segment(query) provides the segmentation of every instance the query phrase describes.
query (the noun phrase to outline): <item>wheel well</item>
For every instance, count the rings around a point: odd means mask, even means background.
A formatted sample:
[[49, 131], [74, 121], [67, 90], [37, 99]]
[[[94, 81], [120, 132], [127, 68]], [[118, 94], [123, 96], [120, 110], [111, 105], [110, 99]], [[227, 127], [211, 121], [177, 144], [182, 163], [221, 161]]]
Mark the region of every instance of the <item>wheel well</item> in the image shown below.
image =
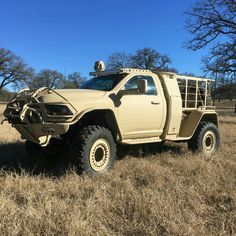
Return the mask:
[[199, 112], [190, 112], [182, 121], [179, 136], [179, 137], [183, 137], [187, 138], [187, 137], [191, 138], [199, 125], [200, 122], [202, 121], [206, 121], [214, 123], [218, 128], [218, 118], [217, 113], [204, 113], [206, 114]]
[[105, 127], [110, 130], [113, 136], [115, 141], [121, 140], [120, 139], [120, 134], [119, 130], [114, 113], [110, 110], [95, 110], [86, 113], [80, 118], [78, 122], [70, 126], [70, 127], [67, 133], [69, 134], [67, 135], [72, 135], [80, 129], [85, 126], [92, 125], [96, 125]]
[[218, 118], [217, 114], [204, 114], [201, 119], [201, 121], [208, 121], [214, 123], [218, 128]]

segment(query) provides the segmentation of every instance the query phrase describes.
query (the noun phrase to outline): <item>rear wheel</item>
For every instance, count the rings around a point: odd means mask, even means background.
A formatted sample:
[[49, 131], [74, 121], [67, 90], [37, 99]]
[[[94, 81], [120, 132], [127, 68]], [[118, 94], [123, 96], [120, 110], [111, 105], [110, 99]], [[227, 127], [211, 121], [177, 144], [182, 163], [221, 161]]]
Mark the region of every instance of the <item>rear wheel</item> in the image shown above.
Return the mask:
[[73, 162], [77, 168], [80, 173], [85, 172], [94, 175], [102, 173], [107, 170], [113, 167], [116, 157], [116, 145], [114, 141], [113, 137], [110, 131], [104, 127], [100, 126], [96, 126], [88, 126], [83, 128], [78, 134], [71, 142], [70, 155], [72, 155]]
[[220, 143], [220, 136], [219, 131], [216, 125], [213, 123], [205, 121], [201, 121], [199, 125], [193, 136], [189, 141], [188, 144], [188, 148], [193, 151], [196, 152], [202, 152], [207, 155], [210, 155], [215, 153], [219, 149]]

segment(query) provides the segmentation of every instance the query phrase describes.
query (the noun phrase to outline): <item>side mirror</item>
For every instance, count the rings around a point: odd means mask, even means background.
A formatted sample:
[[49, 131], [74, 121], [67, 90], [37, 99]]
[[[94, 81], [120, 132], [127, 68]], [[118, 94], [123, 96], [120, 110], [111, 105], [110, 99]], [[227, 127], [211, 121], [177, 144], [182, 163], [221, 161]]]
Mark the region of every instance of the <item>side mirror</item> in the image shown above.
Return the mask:
[[145, 94], [147, 91], [147, 80], [145, 79], [141, 79], [137, 81], [137, 86], [139, 94]]
[[136, 84], [137, 84], [137, 88], [134, 89], [122, 90], [119, 91], [119, 96], [121, 97], [125, 95], [132, 95], [145, 94], [147, 91], [147, 80], [143, 79], [141, 79], [137, 81]]

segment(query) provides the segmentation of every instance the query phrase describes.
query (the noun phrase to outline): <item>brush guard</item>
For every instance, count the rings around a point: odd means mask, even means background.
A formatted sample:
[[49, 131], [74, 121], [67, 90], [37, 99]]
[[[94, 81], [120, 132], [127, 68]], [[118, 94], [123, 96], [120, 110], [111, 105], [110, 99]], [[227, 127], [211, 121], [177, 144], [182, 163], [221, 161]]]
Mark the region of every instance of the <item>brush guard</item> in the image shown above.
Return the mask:
[[45, 87], [44, 87], [34, 91], [30, 91], [29, 89], [25, 89], [21, 91], [8, 103], [6, 108], [4, 112], [5, 120], [12, 124], [12, 126], [16, 128], [19, 133], [21, 134], [22, 138], [38, 144], [42, 146], [47, 146], [52, 136], [58, 136], [67, 132], [69, 128], [69, 124], [48, 122], [46, 113], [42, 103], [41, 104], [38, 98], [42, 95], [48, 93], [52, 93], [58, 96], [68, 105], [68, 101], [59, 94], [53, 90]]

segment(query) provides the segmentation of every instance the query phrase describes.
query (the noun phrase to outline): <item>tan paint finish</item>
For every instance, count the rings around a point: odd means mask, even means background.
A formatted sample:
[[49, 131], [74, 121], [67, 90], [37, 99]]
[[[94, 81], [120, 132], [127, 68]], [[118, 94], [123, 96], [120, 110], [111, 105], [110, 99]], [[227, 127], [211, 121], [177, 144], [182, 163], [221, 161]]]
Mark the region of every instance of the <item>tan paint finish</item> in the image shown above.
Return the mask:
[[[122, 139], [132, 139], [136, 138], [138, 139], [142, 138], [155, 137], [159, 137], [162, 133], [164, 128], [166, 116], [166, 103], [160, 82], [158, 77], [153, 74], [152, 77], [154, 79], [155, 85], [157, 89], [157, 95], [138, 94], [134, 95], [128, 95], [122, 96], [120, 100], [120, 104], [117, 109], [118, 113], [118, 123], [122, 135]], [[124, 81], [123, 85], [130, 80], [133, 76], [138, 75], [149, 75], [151, 74], [140, 73], [138, 74], [133, 74]], [[122, 85], [120, 88], [121, 92], [123, 89]]]
[[[204, 115], [211, 115], [215, 116], [217, 121], [218, 121], [217, 113], [213, 110], [212, 111], [202, 110], [195, 110], [197, 111], [192, 111], [189, 115], [184, 118], [181, 123], [181, 127], [179, 135], [180, 137], [191, 138], [198, 125], [200, 121]], [[218, 127], [218, 124], [217, 125]]]
[[176, 137], [178, 136], [182, 117], [182, 101], [176, 78], [169, 74], [160, 73], [159, 76], [161, 78], [166, 97], [167, 103], [168, 104], [167, 109], [168, 119], [166, 120], [166, 124], [165, 131], [162, 136], [163, 139], [169, 135]]
[[[203, 116], [210, 113], [215, 116], [217, 121], [217, 115], [213, 107], [210, 108], [205, 105], [197, 108], [182, 108], [182, 101], [177, 78], [185, 79], [185, 76], [179, 76], [173, 73], [157, 72], [153, 72], [148, 70], [130, 69], [129, 68], [112, 71], [103, 71], [93, 72], [93, 75], [104, 75], [118, 73], [127, 73], [127, 76], [115, 86], [113, 90], [109, 92], [83, 89], [73, 89], [55, 90], [44, 88], [34, 91], [25, 90], [20, 93], [8, 104], [4, 114], [8, 119], [24, 138], [37, 143], [43, 146], [47, 145], [51, 137], [66, 133], [71, 125], [79, 121], [86, 113], [96, 110], [108, 110], [112, 112], [120, 135], [117, 141], [121, 143], [132, 144], [138, 143], [159, 142], [163, 140], [188, 140], [192, 135]], [[157, 95], [138, 94], [134, 92], [123, 93], [124, 84], [135, 75], [144, 75], [151, 76], [154, 80], [157, 90]], [[49, 115], [45, 107], [46, 104], [53, 104], [66, 106], [73, 114], [64, 116]], [[186, 80], [205, 81], [207, 84], [209, 80], [200, 78], [186, 77]], [[39, 121], [35, 122], [30, 121], [30, 116], [34, 114]], [[24, 104], [23, 107], [19, 107], [19, 101]], [[188, 116], [185, 117], [187, 112]]]

